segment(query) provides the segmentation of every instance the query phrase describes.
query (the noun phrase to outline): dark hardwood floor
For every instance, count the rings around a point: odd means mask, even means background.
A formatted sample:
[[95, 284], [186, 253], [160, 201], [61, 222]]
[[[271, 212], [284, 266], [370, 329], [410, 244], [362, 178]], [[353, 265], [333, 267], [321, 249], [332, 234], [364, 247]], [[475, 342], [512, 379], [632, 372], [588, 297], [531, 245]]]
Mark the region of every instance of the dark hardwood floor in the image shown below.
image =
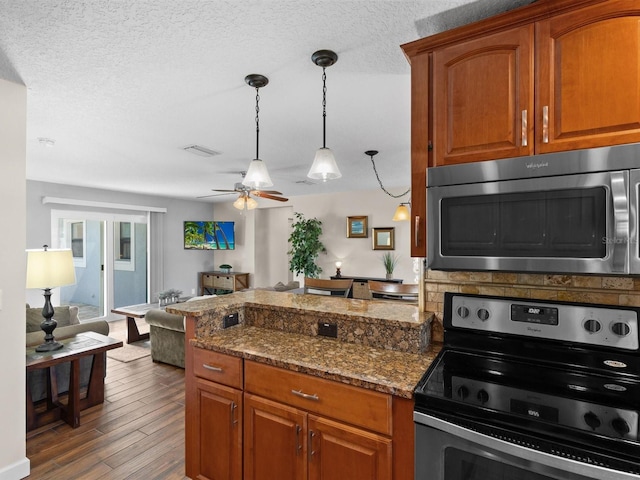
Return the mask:
[[[31, 463], [31, 474], [28, 478], [34, 480], [84, 479], [89, 480], [119, 480], [186, 479], [184, 473], [184, 369], [153, 362], [149, 356], [124, 364], [108, 357], [104, 404], [82, 411], [80, 428], [73, 429], [61, 420], [27, 433], [27, 455]], [[111, 323], [111, 331], [125, 329], [124, 320]]]

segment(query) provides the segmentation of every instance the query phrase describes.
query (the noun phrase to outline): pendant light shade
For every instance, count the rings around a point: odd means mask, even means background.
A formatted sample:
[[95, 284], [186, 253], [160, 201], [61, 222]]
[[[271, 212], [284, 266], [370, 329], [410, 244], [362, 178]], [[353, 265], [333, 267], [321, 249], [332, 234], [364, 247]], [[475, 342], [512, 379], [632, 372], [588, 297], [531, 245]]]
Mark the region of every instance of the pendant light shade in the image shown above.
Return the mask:
[[241, 210], [253, 210], [258, 206], [258, 202], [249, 195], [242, 194], [234, 201], [233, 205], [236, 209]]
[[249, 166], [248, 170], [242, 183], [246, 186], [255, 189], [259, 189], [273, 186], [273, 184], [265, 164], [261, 159], [257, 158], [252, 160]]
[[410, 220], [410, 213], [406, 203], [401, 203], [397, 208], [392, 219], [392, 221], [406, 221]]
[[245, 76], [245, 82], [250, 86], [256, 89], [256, 108], [255, 106], [256, 115], [255, 119], [256, 125], [256, 156], [251, 162], [242, 183], [246, 186], [253, 189], [259, 189], [273, 186], [273, 183], [268, 172], [266, 165], [259, 157], [259, 134], [260, 130], [259, 125], [259, 89], [267, 85], [269, 81], [267, 77], [259, 74], [253, 74]]
[[322, 67], [323, 71], [322, 79], [323, 81], [323, 146], [317, 150], [313, 163], [307, 175], [309, 178], [322, 180], [324, 183], [328, 180], [340, 178], [342, 175], [337, 165], [332, 151], [326, 147], [326, 73], [325, 69], [337, 62], [338, 57], [335, 52], [328, 50], [318, 50], [312, 56], [312, 61], [318, 66]]
[[318, 179], [323, 181], [340, 178], [341, 174], [336, 163], [335, 158], [330, 148], [322, 147], [316, 151], [316, 154], [312, 165], [307, 176], [313, 179]]

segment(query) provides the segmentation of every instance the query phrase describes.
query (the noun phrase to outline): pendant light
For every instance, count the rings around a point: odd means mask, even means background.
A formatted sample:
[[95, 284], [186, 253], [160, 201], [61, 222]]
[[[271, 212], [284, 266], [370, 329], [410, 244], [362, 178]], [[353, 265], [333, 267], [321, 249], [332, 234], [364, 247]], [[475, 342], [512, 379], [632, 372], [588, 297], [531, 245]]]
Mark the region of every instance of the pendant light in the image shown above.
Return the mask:
[[326, 147], [326, 72], [326, 68], [332, 65], [337, 61], [338, 57], [335, 52], [328, 50], [317, 50], [311, 57], [312, 61], [318, 66], [322, 67], [323, 71], [322, 77], [323, 83], [323, 146], [317, 150], [313, 163], [307, 175], [311, 179], [320, 179], [324, 182], [331, 179], [336, 179], [342, 176], [337, 165], [332, 151]]
[[250, 74], [245, 77], [245, 82], [250, 86], [256, 89], [256, 108], [255, 106], [256, 115], [255, 119], [256, 123], [256, 156], [251, 162], [242, 183], [244, 185], [253, 189], [260, 189], [273, 186], [273, 183], [270, 177], [265, 163], [259, 157], [259, 99], [259, 89], [267, 85], [269, 81], [267, 77], [259, 74]]
[[[370, 150], [363, 152], [370, 157], [371, 161], [374, 172], [381, 189], [388, 195], [394, 198], [398, 198], [408, 194], [410, 191], [410, 189], [398, 195], [395, 195], [389, 192], [383, 185], [376, 168], [374, 160], [374, 156], [378, 154], [379, 152], [375, 150]], [[410, 213], [407, 205], [411, 204], [408, 202], [402, 202], [397, 208], [391, 221], [408, 221], [410, 218]]]

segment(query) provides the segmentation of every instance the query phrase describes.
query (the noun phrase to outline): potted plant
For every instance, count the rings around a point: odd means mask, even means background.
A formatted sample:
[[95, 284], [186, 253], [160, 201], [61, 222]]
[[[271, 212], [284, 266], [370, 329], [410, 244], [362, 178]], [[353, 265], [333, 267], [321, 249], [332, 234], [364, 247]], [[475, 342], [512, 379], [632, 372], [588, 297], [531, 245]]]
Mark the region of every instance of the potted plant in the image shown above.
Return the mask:
[[383, 263], [386, 273], [386, 279], [393, 279], [393, 272], [398, 261], [398, 256], [393, 254], [390, 252], [385, 252], [382, 256]]
[[295, 220], [292, 225], [292, 231], [289, 237], [288, 241], [291, 247], [288, 253], [290, 256], [289, 269], [297, 275], [302, 274], [306, 277], [314, 278], [318, 278], [323, 269], [316, 264], [316, 260], [320, 253], [326, 253], [326, 248], [320, 240], [322, 232], [322, 222], [316, 218], [310, 219], [305, 219], [303, 214], [294, 211]]

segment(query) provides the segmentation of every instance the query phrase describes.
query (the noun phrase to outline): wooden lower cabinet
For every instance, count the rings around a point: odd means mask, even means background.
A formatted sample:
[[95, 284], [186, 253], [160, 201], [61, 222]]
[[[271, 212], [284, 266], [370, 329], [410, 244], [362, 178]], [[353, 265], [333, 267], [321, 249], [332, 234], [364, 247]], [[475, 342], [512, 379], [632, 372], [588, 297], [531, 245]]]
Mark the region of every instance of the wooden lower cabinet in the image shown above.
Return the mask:
[[186, 442], [186, 476], [195, 480], [413, 480], [413, 401], [365, 389], [351, 386], [189, 346], [187, 357]]
[[249, 394], [245, 394], [245, 401], [244, 414], [245, 418], [244, 437], [244, 450], [245, 480], [307, 480], [307, 461], [305, 436], [306, 414], [298, 409]]
[[309, 415], [307, 425], [308, 429], [309, 473], [309, 480], [330, 480], [339, 479], [362, 480], [392, 480], [392, 455], [391, 440], [382, 436], [323, 418]]
[[333, 480], [338, 479], [361, 480], [392, 480], [391, 440], [382, 436], [344, 424], [310, 414], [299, 409], [250, 394], [245, 394], [244, 463], [246, 480]]
[[197, 413], [197, 422], [194, 426], [197, 439], [197, 448], [186, 453], [197, 458], [190, 464], [196, 467], [196, 472], [190, 472], [191, 478], [206, 480], [242, 480], [242, 410], [243, 398], [242, 391], [205, 380], [196, 379], [195, 409]]

